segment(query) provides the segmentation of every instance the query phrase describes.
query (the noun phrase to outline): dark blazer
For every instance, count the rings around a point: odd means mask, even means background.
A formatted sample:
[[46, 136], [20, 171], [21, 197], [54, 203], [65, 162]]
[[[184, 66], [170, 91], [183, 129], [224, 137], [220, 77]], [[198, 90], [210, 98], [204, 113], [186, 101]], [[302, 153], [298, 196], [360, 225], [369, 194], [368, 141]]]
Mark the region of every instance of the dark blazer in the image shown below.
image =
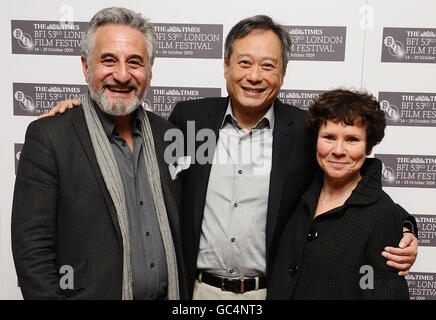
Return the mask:
[[[343, 299], [409, 299], [408, 287], [405, 278], [397, 275], [399, 271], [386, 265], [386, 260], [381, 254], [385, 246], [397, 246], [402, 237], [402, 226], [407, 214], [403, 209], [396, 205], [381, 188], [381, 162], [377, 159], [367, 159], [361, 170], [362, 179], [343, 206], [331, 210], [311, 220], [316, 209], [322, 184], [322, 172], [318, 174], [290, 218], [279, 242], [268, 289], [268, 299], [315, 299], [320, 300]], [[366, 288], [372, 282], [373, 289]], [[373, 269], [373, 278], [371, 272], [368, 266]]]
[[[314, 151], [304, 134], [304, 121], [306, 112], [293, 106], [283, 104], [276, 98], [275, 103], [275, 121], [273, 135], [273, 150], [267, 214], [266, 237], [266, 252], [267, 274], [269, 273], [277, 236], [287, 219], [310, 182], [314, 171]], [[201, 229], [207, 189], [211, 167], [211, 162], [204, 164], [194, 163], [189, 169], [182, 172], [183, 188], [182, 230], [184, 251], [188, 274], [189, 291], [192, 296], [195, 276]], [[217, 138], [229, 102], [228, 98], [209, 98], [191, 101], [185, 101], [177, 103], [169, 119], [181, 129], [185, 135], [185, 145], [191, 142], [192, 137], [187, 136], [187, 121], [195, 121], [195, 134], [202, 129], [213, 129]], [[204, 142], [195, 141], [195, 151]], [[214, 156], [213, 149], [210, 158]]]
[[[82, 107], [77, 107], [53, 118], [45, 118], [32, 122], [28, 127], [16, 177], [12, 215], [12, 249], [19, 282], [24, 299], [60, 299], [64, 298], [85, 299], [120, 299], [122, 283], [122, 262], [123, 252], [122, 239], [114, 205], [99, 169], [86, 124]], [[171, 180], [163, 155], [165, 146], [163, 137], [166, 129], [174, 127], [169, 122], [148, 111], [153, 134], [162, 184], [162, 188], [178, 261], [181, 298], [186, 298], [185, 272], [181, 244], [179, 214], [181, 207], [182, 186], [179, 180]], [[59, 272], [62, 265], [72, 266], [74, 271], [74, 290], [61, 290], [59, 283], [62, 276]]]

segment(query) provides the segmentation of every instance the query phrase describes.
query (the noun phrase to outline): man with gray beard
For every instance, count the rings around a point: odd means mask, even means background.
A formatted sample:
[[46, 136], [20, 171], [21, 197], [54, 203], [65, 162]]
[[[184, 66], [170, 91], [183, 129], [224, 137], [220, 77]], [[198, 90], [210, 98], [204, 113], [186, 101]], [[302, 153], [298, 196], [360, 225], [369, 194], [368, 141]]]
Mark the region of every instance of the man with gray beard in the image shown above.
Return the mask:
[[14, 259], [21, 290], [25, 299], [183, 299], [187, 297], [181, 250], [179, 215], [181, 199], [181, 183], [178, 179], [172, 180], [164, 158], [165, 143], [163, 138], [166, 130], [175, 127], [167, 121], [145, 110], [140, 103], [150, 83], [157, 44], [154, 27], [138, 13], [122, 8], [108, 8], [100, 11], [92, 18], [82, 43], [82, 67], [89, 90], [79, 108], [72, 109], [61, 116], [33, 121], [28, 128], [15, 183], [12, 219], [12, 243]]

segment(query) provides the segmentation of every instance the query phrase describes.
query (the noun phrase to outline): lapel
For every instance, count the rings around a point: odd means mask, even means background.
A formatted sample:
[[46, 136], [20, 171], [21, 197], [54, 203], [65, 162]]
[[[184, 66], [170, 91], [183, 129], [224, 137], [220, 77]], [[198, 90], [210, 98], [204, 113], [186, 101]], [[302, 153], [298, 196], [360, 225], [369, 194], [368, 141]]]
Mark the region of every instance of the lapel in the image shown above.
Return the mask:
[[84, 115], [82, 107], [74, 108], [77, 110], [71, 110], [74, 112], [69, 112], [71, 115], [72, 124], [78, 138], [88, 159], [100, 190], [105, 201], [112, 221], [116, 230], [117, 235], [120, 246], [122, 250], [122, 238], [115, 207], [109, 193], [107, 189], [100, 170], [95, 154]]
[[177, 203], [170, 186], [170, 181], [171, 179], [169, 173], [168, 164], [165, 162], [164, 155], [165, 144], [163, 138], [159, 133], [158, 122], [155, 126], [154, 121], [156, 116], [151, 112], [147, 111], [147, 113], [151, 128], [156, 157], [159, 169], [160, 179], [162, 191], [164, 199], [165, 206], [168, 218], [170, 225], [174, 230], [178, 230], [179, 223], [179, 219]]
[[[193, 196], [196, 198], [193, 202], [194, 206], [194, 226], [196, 246], [199, 247], [199, 242], [204, 211], [205, 201], [207, 190], [211, 167], [211, 161], [206, 162], [208, 163], [202, 165], [198, 164], [195, 166], [198, 168], [194, 178], [196, 190], [192, 192]], [[229, 102], [229, 97], [215, 100], [208, 100], [215, 103], [204, 107], [206, 110], [205, 114], [196, 126], [196, 133], [201, 129], [211, 129], [214, 131], [217, 143], [219, 135], [219, 131]], [[213, 159], [215, 148], [214, 148], [209, 156]], [[195, 150], [199, 149], [197, 144]]]
[[283, 188], [286, 176], [284, 173], [285, 169], [288, 165], [288, 161], [295, 133], [294, 126], [294, 121], [292, 118], [290, 106], [285, 105], [277, 99], [275, 101], [275, 122], [273, 136], [272, 165], [270, 177], [270, 182], [268, 200], [266, 234], [266, 245], [267, 255], [268, 257], [269, 248], [271, 244], [279, 213], [281, 201], [283, 193]]

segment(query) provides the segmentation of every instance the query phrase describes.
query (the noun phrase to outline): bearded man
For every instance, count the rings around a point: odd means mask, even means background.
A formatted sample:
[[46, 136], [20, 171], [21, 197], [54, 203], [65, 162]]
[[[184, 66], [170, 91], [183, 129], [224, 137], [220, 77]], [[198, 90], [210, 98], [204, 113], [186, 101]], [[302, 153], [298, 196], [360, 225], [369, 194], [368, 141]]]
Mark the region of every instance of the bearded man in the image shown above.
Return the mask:
[[186, 295], [180, 236], [179, 215], [181, 196], [181, 181], [172, 180], [164, 158], [165, 143], [163, 138], [166, 130], [175, 127], [166, 120], [146, 111], [140, 103], [150, 83], [157, 42], [154, 27], [139, 14], [125, 8], [107, 8], [98, 12], [90, 21], [89, 28], [82, 41], [82, 67], [89, 90], [79, 108], [75, 108], [58, 117], [41, 119], [33, 122], [28, 127], [15, 183], [12, 219], [12, 243], [14, 259], [21, 290], [25, 299], [184, 299]]

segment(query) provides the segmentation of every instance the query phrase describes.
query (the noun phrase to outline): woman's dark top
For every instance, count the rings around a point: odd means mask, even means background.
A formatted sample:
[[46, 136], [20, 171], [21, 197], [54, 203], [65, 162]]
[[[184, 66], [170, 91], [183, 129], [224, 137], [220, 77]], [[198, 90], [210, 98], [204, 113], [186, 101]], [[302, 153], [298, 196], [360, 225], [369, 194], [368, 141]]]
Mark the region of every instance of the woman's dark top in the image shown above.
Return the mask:
[[402, 237], [402, 224], [405, 218], [404, 213], [381, 188], [381, 162], [377, 159], [366, 159], [361, 169], [362, 178], [344, 205], [324, 213], [313, 219], [323, 182], [323, 174], [320, 169], [313, 182], [290, 217], [280, 239], [269, 282], [267, 299], [410, 299], [406, 280], [398, 275], [398, 270], [386, 265], [387, 259], [380, 255], [386, 246], [397, 247]]

